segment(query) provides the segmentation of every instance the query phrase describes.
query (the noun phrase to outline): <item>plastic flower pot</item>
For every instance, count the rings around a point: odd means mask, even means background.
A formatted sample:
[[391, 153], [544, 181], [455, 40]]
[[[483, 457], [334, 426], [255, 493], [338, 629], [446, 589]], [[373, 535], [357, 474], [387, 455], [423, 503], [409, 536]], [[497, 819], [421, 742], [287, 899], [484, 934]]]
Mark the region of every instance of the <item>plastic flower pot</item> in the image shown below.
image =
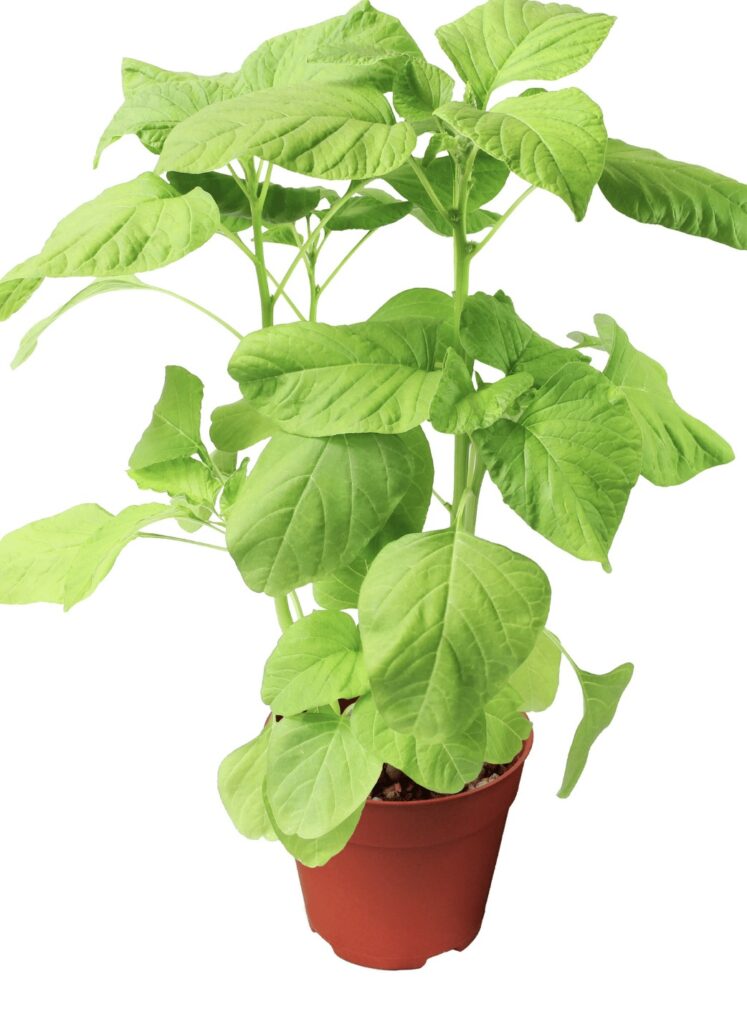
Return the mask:
[[508, 813], [516, 796], [524, 764], [533, 744], [531, 734], [515, 762], [500, 778], [479, 789], [424, 801], [402, 802], [368, 801], [357, 829], [346, 848], [322, 868], [310, 868], [297, 864], [310, 927], [328, 942], [340, 958], [362, 966], [390, 970], [421, 968], [430, 957], [451, 950], [463, 950], [474, 940], [480, 929]]

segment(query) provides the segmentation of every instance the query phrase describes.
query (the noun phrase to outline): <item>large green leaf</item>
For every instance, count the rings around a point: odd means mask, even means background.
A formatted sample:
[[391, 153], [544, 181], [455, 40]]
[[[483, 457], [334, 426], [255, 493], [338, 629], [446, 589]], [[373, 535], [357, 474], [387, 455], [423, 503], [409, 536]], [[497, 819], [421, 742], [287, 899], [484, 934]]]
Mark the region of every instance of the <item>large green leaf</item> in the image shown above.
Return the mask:
[[458, 793], [479, 774], [485, 759], [486, 732], [485, 717], [479, 714], [465, 731], [443, 743], [429, 743], [391, 729], [377, 709], [371, 695], [357, 702], [352, 718], [353, 731], [363, 745], [381, 761], [399, 769], [421, 786], [436, 793], [445, 794]]
[[131, 277], [107, 278], [96, 281], [81, 290], [51, 314], [40, 321], [30, 328], [23, 337], [11, 365], [13, 368], [17, 368], [25, 362], [35, 351], [42, 333], [64, 314], [81, 303], [92, 297], [114, 291], [136, 289], [148, 289], [146, 285], [135, 277]]
[[486, 113], [468, 104], [450, 103], [436, 110], [437, 116], [493, 157], [506, 163], [511, 170], [530, 184], [547, 190], [563, 199], [580, 221], [585, 215], [592, 192], [604, 169], [607, 136], [601, 110], [586, 94], [574, 87], [554, 92], [545, 92], [506, 99]]
[[489, 700], [485, 707], [486, 742], [484, 760], [492, 764], [510, 764], [522, 749], [524, 742], [532, 732], [532, 725], [529, 719], [521, 712], [519, 695], [509, 686], [505, 686]]
[[403, 433], [425, 421], [441, 374], [435, 369], [441, 327], [434, 321], [404, 319], [400, 321], [370, 322], [346, 327], [304, 322], [266, 328], [249, 335], [241, 342], [230, 362], [229, 372], [238, 381], [246, 398], [261, 412], [285, 430], [307, 436], [325, 436], [344, 433]]
[[454, 80], [439, 68], [422, 60], [410, 60], [401, 67], [394, 78], [393, 89], [393, 103], [399, 115], [414, 125], [418, 133], [435, 130], [438, 124], [433, 116], [435, 110], [452, 99], [454, 87]]
[[577, 350], [561, 347], [539, 335], [519, 317], [510, 301], [504, 296], [491, 296], [484, 293], [479, 293], [466, 300], [461, 321], [460, 341], [468, 356], [501, 370], [508, 375], [529, 373], [537, 385], [545, 384], [560, 368], [569, 363], [587, 363], [590, 359]]
[[490, 474], [506, 501], [528, 524], [558, 546], [580, 558], [599, 561], [608, 568], [608, 553], [641, 467], [641, 443], [639, 430], [622, 396], [617, 395], [607, 379], [590, 366], [571, 364], [560, 369], [535, 395], [515, 422], [503, 420], [473, 435]]
[[335, 611], [319, 611], [299, 619], [284, 632], [266, 664], [262, 684], [262, 699], [277, 715], [292, 716], [308, 710], [335, 703], [338, 699], [358, 697], [369, 689], [363, 662], [362, 649], [357, 625], [347, 614]]
[[555, 699], [558, 689], [561, 657], [562, 649], [556, 637], [546, 629], [540, 634], [533, 650], [524, 663], [510, 677], [510, 688], [518, 695], [519, 701], [517, 708], [526, 712], [541, 712], [550, 707]]
[[445, 531], [407, 536], [387, 546], [378, 556], [365, 579], [360, 596], [360, 622], [365, 661], [377, 705], [390, 727], [431, 742], [454, 738], [481, 711], [486, 700], [531, 652], [548, 614], [550, 591], [545, 575], [533, 562], [507, 549], [461, 531]]
[[380, 774], [381, 766], [379, 759], [364, 747], [353, 733], [350, 714], [340, 715], [333, 711], [320, 711], [293, 718], [285, 718], [273, 726], [269, 744], [266, 793], [273, 817], [283, 833], [313, 839], [326, 835], [351, 817], [366, 799]]
[[412, 128], [404, 122], [396, 123], [388, 103], [380, 93], [368, 87], [348, 88], [337, 85], [318, 85], [312, 91], [304, 86], [289, 86], [246, 95], [214, 105], [190, 117], [171, 132], [165, 143], [158, 169], [196, 173], [217, 169], [240, 157], [256, 156], [293, 171], [328, 179], [368, 179], [385, 175], [403, 163], [415, 148], [416, 136]]
[[693, 235], [703, 237], [740, 249], [747, 249], [747, 185], [700, 166], [671, 160], [652, 150], [636, 147], [619, 140], [609, 139], [604, 171], [598, 184], [605, 197], [616, 210], [640, 222], [659, 225]]
[[[622, 328], [610, 317], [601, 315], [594, 318], [600, 338], [588, 340], [611, 354], [604, 374], [623, 391], [640, 430], [643, 444], [642, 475], [658, 486], [671, 486], [684, 483], [706, 469], [732, 462], [735, 454], [727, 442], [708, 426], [685, 412], [676, 402], [668, 384], [667, 373], [660, 364], [635, 348]], [[587, 337], [573, 334], [574, 341]]]
[[206, 242], [220, 228], [220, 215], [214, 200], [199, 188], [183, 196], [155, 174], [145, 173], [132, 181], [111, 187], [63, 219], [53, 232], [40, 253], [11, 270], [3, 281], [73, 276], [115, 277], [159, 268], [178, 260]]
[[406, 534], [420, 532], [425, 522], [431, 501], [434, 478], [434, 468], [430, 445], [421, 428], [400, 436], [407, 446], [412, 462], [408, 488], [384, 527], [352, 562], [341, 567], [329, 577], [314, 584], [314, 597], [321, 607], [338, 610], [357, 607], [361, 585], [378, 552], [388, 543]]
[[216, 408], [213, 412], [211, 418], [210, 436], [213, 443], [219, 450], [226, 452], [239, 452], [256, 444], [270, 436], [273, 430], [273, 424], [254, 408], [252, 404], [244, 398], [236, 402]]
[[204, 389], [201, 381], [182, 367], [169, 365], [166, 370], [164, 386], [159, 400], [154, 409], [152, 419], [130, 457], [130, 469], [136, 471], [153, 465], [191, 456], [204, 450], [200, 437], [201, 409]]
[[282, 434], [273, 438], [263, 451], [228, 516], [227, 545], [249, 588], [278, 597], [299, 586], [324, 578], [351, 561], [385, 525], [408, 489], [412, 463], [407, 444], [399, 437], [372, 435], [349, 435], [320, 439], [306, 439]]
[[7, 277], [0, 281], [0, 322], [8, 319], [23, 306], [42, 283], [43, 278], [19, 278]]
[[471, 87], [479, 104], [484, 106], [493, 90], [501, 85], [517, 80], [538, 80], [553, 81], [577, 71], [588, 63], [605, 40], [616, 19], [602, 14], [587, 14], [577, 8], [555, 3], [545, 4], [527, 0], [491, 0], [437, 31], [438, 40], [464, 81]]
[[265, 838], [271, 840], [277, 838], [267, 813], [264, 797], [264, 787], [267, 774], [267, 753], [271, 729], [269, 724], [254, 740], [231, 753], [221, 763], [218, 774], [218, 789], [225, 808], [236, 828], [245, 838], [256, 839]]
[[634, 667], [631, 663], [625, 664], [603, 675], [596, 675], [583, 670], [571, 662], [577, 674], [583, 692], [584, 710], [582, 719], [576, 731], [568, 757], [564, 778], [558, 795], [563, 798], [570, 796], [585, 767], [591, 747], [598, 737], [610, 724], [616, 712], [620, 700], [633, 675]]
[[326, 835], [312, 839], [306, 839], [299, 836], [283, 833], [274, 819], [271, 807], [267, 798], [265, 785], [265, 802], [268, 818], [279, 840], [292, 856], [307, 867], [320, 867], [325, 865], [345, 847], [351, 838], [359, 822], [365, 806], [365, 801], [342, 823]]
[[506, 415], [518, 399], [533, 386], [533, 378], [527, 373], [514, 374], [496, 382], [475, 390], [471, 372], [459, 354], [453, 349], [448, 350], [440, 383], [431, 405], [430, 418], [435, 428], [441, 432], [458, 434], [471, 433], [476, 430], [490, 426], [497, 420]]

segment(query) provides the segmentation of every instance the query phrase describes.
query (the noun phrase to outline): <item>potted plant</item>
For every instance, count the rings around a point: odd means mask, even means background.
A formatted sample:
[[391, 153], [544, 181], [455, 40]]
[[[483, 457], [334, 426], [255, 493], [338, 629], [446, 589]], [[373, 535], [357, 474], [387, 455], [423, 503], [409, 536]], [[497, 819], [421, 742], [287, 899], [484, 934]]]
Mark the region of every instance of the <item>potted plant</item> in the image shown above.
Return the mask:
[[[747, 185], [608, 136], [601, 109], [577, 87], [523, 87], [522, 82], [553, 82], [584, 67], [604, 42], [614, 18], [532, 0], [491, 0], [436, 32], [459, 79], [429, 63], [400, 22], [362, 0], [345, 15], [264, 42], [235, 73], [206, 77], [124, 60], [124, 101], [101, 138], [96, 157], [120, 137], [134, 133], [158, 161], [135, 180], [114, 186], [62, 219], [43, 248], [0, 280], [0, 317], [7, 319], [51, 276], [94, 280], [24, 335], [13, 364], [28, 360], [55, 319], [89, 297], [117, 289], [157, 290], [220, 322], [237, 340], [228, 371], [240, 389], [234, 403], [213, 410], [207, 442], [200, 380], [183, 367], [170, 366], [151, 421], [133, 450], [128, 473], [139, 488], [162, 496], [112, 514], [97, 505], [81, 505], [16, 530], [0, 541], [0, 600], [6, 603], [55, 602], [69, 609], [93, 593], [130, 541], [155, 536], [227, 550], [249, 588], [274, 600], [282, 634], [266, 665], [260, 693], [270, 712], [265, 729], [222, 763], [218, 786], [229, 815], [245, 837], [277, 839], [297, 858], [310, 922], [344, 958], [379, 968], [415, 967], [437, 952], [466, 946], [478, 932], [503, 830], [532, 741], [529, 714], [549, 708], [557, 691], [561, 657], [569, 659], [582, 689], [585, 710], [570, 749], [560, 796], [571, 794], [599, 734], [609, 725], [634, 669], [628, 663], [598, 675], [578, 666], [549, 628], [550, 584], [538, 564], [477, 533], [478, 501], [488, 481], [527, 524], [566, 552], [609, 568], [609, 550], [637, 480], [670, 487], [734, 458], [728, 443], [676, 404], [663, 367], [635, 346], [612, 316], [597, 316], [594, 333], [573, 333], [563, 345], [539, 336], [504, 293], [471, 294], [470, 266], [537, 188], [552, 192], [581, 221], [595, 188], [623, 215], [743, 249], [747, 247]], [[453, 293], [423, 287], [397, 294], [373, 314], [362, 296], [360, 322], [340, 327], [320, 302], [345, 263], [373, 233], [407, 216], [453, 243]], [[201, 305], [135, 276], [174, 262], [216, 237], [230, 241], [255, 271], [262, 322], [248, 335]], [[426, 426], [454, 437], [453, 488], [448, 500], [438, 496]], [[325, 243], [337, 232], [354, 232], [348, 256], [325, 270]], [[433, 498], [449, 517], [440, 529], [424, 529]], [[290, 294], [298, 273], [309, 281], [306, 302]], [[269, 251], [288, 254], [282, 272], [270, 271]], [[288, 185], [284, 170], [314, 179]], [[310, 584], [316, 611], [297, 592]], [[161, 534], [168, 520], [186, 533]], [[380, 876], [398, 881], [386, 888], [370, 882]]]

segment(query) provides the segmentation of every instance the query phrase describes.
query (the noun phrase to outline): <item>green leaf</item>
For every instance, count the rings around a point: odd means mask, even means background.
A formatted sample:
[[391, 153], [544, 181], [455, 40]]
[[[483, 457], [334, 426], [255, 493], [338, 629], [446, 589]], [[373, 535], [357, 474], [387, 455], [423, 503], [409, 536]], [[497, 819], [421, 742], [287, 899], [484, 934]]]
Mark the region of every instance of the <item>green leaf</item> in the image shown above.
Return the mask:
[[546, 629], [538, 637], [536, 645], [527, 659], [512, 675], [509, 681], [511, 689], [519, 696], [518, 710], [529, 712], [540, 712], [549, 708], [554, 701], [558, 690], [561, 655], [561, 647], [556, 637]]
[[411, 212], [412, 204], [398, 200], [382, 190], [374, 189], [366, 189], [349, 201], [327, 224], [327, 228], [332, 231], [351, 230], [371, 231], [397, 222]]
[[38, 256], [32, 257], [6, 275], [6, 279], [79, 276], [113, 277], [157, 269], [180, 259], [206, 242], [220, 227], [219, 211], [213, 199], [199, 188], [183, 196], [155, 174], [145, 173], [132, 181], [111, 187], [63, 219], [55, 229]]
[[[201, 188], [213, 197], [220, 211], [223, 222], [232, 230], [240, 231], [249, 227], [252, 221], [250, 204], [246, 194], [232, 176], [215, 172], [200, 174], [187, 174], [172, 172], [167, 175], [169, 181], [182, 195], [197, 187]], [[314, 212], [322, 198], [322, 188], [290, 188], [274, 184], [269, 184], [262, 212], [263, 223], [282, 225], [294, 223]]]
[[4, 604], [24, 604], [36, 602], [63, 603], [66, 581], [85, 544], [100, 528], [111, 520], [111, 515], [95, 503], [77, 506], [57, 515], [34, 522], [10, 533], [0, 540], [0, 601]]
[[507, 414], [516, 401], [533, 386], [533, 378], [527, 373], [515, 374], [476, 390], [473, 385], [472, 374], [463, 360], [454, 349], [449, 349], [447, 355], [440, 383], [431, 405], [430, 419], [436, 429], [444, 433], [469, 434], [478, 429], [487, 427]]
[[708, 426], [686, 413], [676, 402], [668, 384], [667, 373], [660, 364], [635, 348], [624, 331], [610, 316], [596, 316], [595, 321], [600, 338], [598, 345], [611, 354], [604, 374], [623, 391], [641, 433], [643, 448], [642, 474], [653, 483], [660, 486], [680, 485], [707, 469], [732, 462], [735, 454], [727, 442]]
[[76, 557], [67, 574], [64, 589], [64, 607], [66, 611], [92, 594], [111, 569], [122, 550], [146, 527], [161, 520], [175, 517], [174, 507], [158, 504], [149, 504], [140, 506], [131, 506], [105, 521], [79, 548]]
[[21, 341], [11, 365], [14, 369], [22, 365], [35, 351], [42, 333], [64, 314], [76, 306], [90, 298], [113, 291], [133, 289], [148, 289], [146, 285], [135, 277], [120, 277], [103, 279], [92, 283], [81, 290], [50, 315], [40, 321], [27, 331]]
[[423, 59], [420, 49], [398, 19], [377, 10], [368, 3], [358, 5], [343, 18], [333, 36], [326, 39], [314, 56], [320, 62], [375, 68], [379, 73], [371, 80], [384, 91], [391, 91], [392, 79], [397, 70], [413, 59]]
[[249, 458], [243, 460], [241, 464], [229, 477], [225, 483], [220, 500], [220, 509], [222, 517], [229, 517], [231, 510], [238, 500], [247, 480]]
[[569, 363], [588, 363], [588, 357], [575, 350], [561, 347], [541, 337], [518, 316], [509, 300], [479, 293], [466, 300], [461, 322], [460, 341], [467, 354], [474, 359], [501, 370], [508, 375], [529, 373], [537, 385], [545, 384], [559, 369]]
[[600, 561], [608, 569], [608, 553], [641, 467], [641, 436], [622, 396], [617, 397], [610, 383], [592, 367], [571, 363], [557, 372], [533, 397], [516, 422], [504, 420], [472, 435], [492, 478], [501, 491], [505, 502], [543, 536], [580, 559]]
[[274, 820], [267, 796], [265, 786], [265, 801], [268, 817], [278, 838], [291, 855], [307, 867], [320, 867], [326, 864], [348, 844], [359, 822], [365, 806], [365, 801], [342, 823], [326, 835], [313, 839], [306, 839], [296, 835], [283, 834]]
[[519, 697], [510, 686], [505, 686], [485, 705], [486, 738], [484, 759], [487, 763], [501, 765], [510, 764], [522, 749], [524, 742], [532, 732], [532, 723], [519, 709]]
[[347, 327], [304, 322], [266, 328], [245, 337], [230, 360], [229, 373], [238, 381], [246, 398], [264, 415], [273, 420], [281, 429], [306, 436], [324, 436], [347, 433], [404, 433], [426, 420], [441, 375], [435, 368], [439, 345], [440, 325], [434, 321], [405, 320], [368, 322]]
[[486, 732], [485, 717], [479, 714], [466, 730], [445, 743], [429, 743], [392, 730], [378, 711], [370, 695], [357, 702], [351, 717], [353, 731], [364, 747], [382, 761], [400, 770], [420, 785], [438, 794], [456, 794], [479, 775], [485, 759]]
[[43, 278], [14, 278], [9, 275], [0, 281], [0, 322], [8, 319], [23, 306], [42, 283]]
[[284, 718], [273, 726], [269, 746], [266, 794], [273, 816], [282, 832], [310, 839], [324, 836], [350, 818], [367, 798], [380, 773], [382, 763], [364, 747], [352, 732], [350, 715], [340, 715], [332, 711], [320, 711], [293, 718]]
[[434, 475], [434, 467], [429, 443], [421, 428], [399, 436], [407, 446], [412, 462], [408, 489], [383, 528], [352, 562], [341, 567], [329, 577], [314, 584], [314, 598], [321, 607], [336, 610], [343, 610], [357, 607], [361, 585], [378, 552], [388, 543], [406, 534], [421, 532], [431, 503]]
[[129, 470], [129, 475], [141, 489], [165, 493], [173, 497], [183, 497], [196, 504], [213, 508], [221, 484], [204, 463], [186, 457]]
[[433, 115], [435, 110], [452, 99], [454, 87], [454, 80], [439, 68], [422, 60], [412, 60], [404, 63], [395, 76], [393, 86], [393, 103], [398, 114], [413, 125], [419, 133], [435, 130], [437, 123]]
[[437, 30], [437, 38], [463, 80], [471, 87], [479, 104], [484, 106], [495, 88], [512, 81], [529, 80], [553, 81], [573, 73], [588, 63], [605, 40], [615, 20], [603, 14], [589, 14], [568, 5], [538, 3], [533, 0], [490, 0], [459, 19]]
[[440, 321], [445, 324], [451, 324], [454, 318], [453, 297], [436, 289], [424, 288], [413, 288], [400, 293], [389, 300], [370, 317], [370, 321], [395, 321], [410, 318]]
[[370, 689], [364, 667], [360, 637], [356, 623], [345, 613], [333, 611], [320, 611], [299, 619], [284, 632], [266, 664], [262, 685], [262, 699], [276, 715], [291, 716], [335, 702], [339, 699], [357, 697]]
[[320, 439], [305, 439], [282, 434], [273, 438], [262, 452], [228, 518], [227, 545], [247, 585], [253, 590], [281, 597], [297, 587], [327, 577], [342, 565], [349, 564], [386, 523], [407, 491], [412, 464], [407, 444], [400, 438], [375, 435], [351, 435]]
[[218, 169], [236, 158], [252, 156], [273, 162], [286, 169], [321, 178], [365, 180], [385, 175], [403, 163], [415, 147], [417, 135], [405, 122], [395, 123], [389, 104], [381, 94], [370, 88], [348, 88], [332, 85], [318, 85], [312, 91], [304, 86], [289, 86], [243, 96], [210, 107], [192, 116], [172, 131], [165, 143], [157, 169], [195, 173]]
[[528, 656], [547, 617], [551, 589], [544, 574], [533, 562], [506, 549], [461, 531], [444, 531], [404, 537], [387, 546], [378, 556], [364, 582], [360, 597], [360, 624], [366, 666], [377, 705], [390, 727], [433, 742], [455, 737], [481, 710], [488, 697]]
[[625, 664], [603, 675], [595, 675], [581, 669], [572, 662], [582, 688], [584, 704], [583, 716], [575, 734], [568, 757], [564, 778], [558, 796], [565, 798], [569, 796], [575, 787], [585, 767], [591, 747], [598, 737], [610, 724], [616, 712], [620, 700], [633, 675], [634, 667], [631, 663]]
[[273, 424], [255, 409], [250, 402], [243, 398], [239, 401], [214, 409], [211, 419], [210, 436], [213, 443], [219, 450], [226, 452], [239, 452], [256, 444], [270, 436], [273, 430]]
[[204, 76], [152, 68], [158, 75], [143, 75], [136, 86], [132, 74], [128, 76], [124, 102], [114, 115], [99, 141], [93, 166], [97, 167], [102, 154], [106, 148], [126, 135], [135, 134], [152, 153], [160, 153], [171, 130], [191, 115], [213, 104], [233, 97], [247, 88], [240, 73]]
[[225, 758], [220, 766], [218, 774], [218, 789], [225, 808], [236, 828], [245, 837], [251, 839], [276, 839], [275, 833], [268, 815], [264, 799], [264, 786], [267, 774], [267, 754], [271, 728], [269, 724], [255, 739], [236, 750]]
[[619, 140], [609, 139], [604, 171], [599, 186], [606, 199], [620, 213], [646, 224], [655, 224], [693, 235], [710, 239], [741, 250], [747, 249], [747, 185], [697, 165], [670, 160], [653, 150], [636, 147]]
[[203, 450], [200, 433], [203, 384], [198, 378], [179, 366], [168, 366], [166, 370], [164, 386], [159, 400], [154, 409], [152, 420], [142, 436], [130, 458], [130, 469], [137, 471], [153, 465], [191, 456]]
[[601, 110], [586, 94], [574, 88], [507, 99], [485, 112], [467, 104], [451, 103], [437, 109], [436, 115], [491, 156], [506, 163], [511, 170], [530, 184], [544, 189], [560, 197], [572, 209], [578, 221], [584, 218], [592, 192], [604, 169], [607, 136]]
[[[507, 180], [509, 172], [506, 164], [497, 160], [482, 151], [475, 160], [467, 211], [467, 229], [470, 233], [482, 230], [486, 225], [486, 216], [498, 217], [479, 208], [499, 194]], [[401, 195], [416, 206], [422, 215], [420, 219], [425, 225], [438, 234], [451, 236], [453, 225], [442, 215], [433, 202], [413, 166], [408, 163], [386, 176], [386, 181]], [[415, 160], [443, 207], [449, 211], [453, 206], [454, 182], [454, 161], [448, 156], [436, 158], [427, 163], [422, 160]]]

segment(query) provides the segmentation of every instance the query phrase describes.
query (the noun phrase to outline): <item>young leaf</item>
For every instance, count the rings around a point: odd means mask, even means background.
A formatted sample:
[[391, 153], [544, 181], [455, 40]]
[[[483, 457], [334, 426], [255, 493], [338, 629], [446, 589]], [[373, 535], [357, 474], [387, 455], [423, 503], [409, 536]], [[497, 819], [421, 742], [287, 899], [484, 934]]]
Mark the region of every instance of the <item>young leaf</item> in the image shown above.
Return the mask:
[[352, 837], [359, 822], [365, 806], [365, 801], [341, 824], [325, 835], [314, 839], [306, 839], [296, 835], [285, 834], [280, 829], [274, 819], [267, 795], [265, 785], [265, 803], [268, 818], [280, 842], [296, 860], [308, 867], [322, 867], [345, 848]]
[[430, 419], [436, 429], [444, 433], [469, 434], [476, 430], [490, 426], [509, 411], [516, 401], [533, 386], [533, 378], [527, 373], [514, 374], [478, 390], [474, 388], [470, 371], [455, 349], [448, 349], [442, 376], [431, 406]]
[[243, 398], [237, 402], [216, 408], [213, 412], [211, 418], [210, 437], [215, 447], [224, 452], [240, 452], [271, 436], [273, 429], [273, 424], [253, 407], [250, 402]]
[[485, 707], [486, 740], [484, 760], [491, 764], [510, 764], [522, 749], [524, 742], [532, 732], [532, 722], [521, 712], [519, 695], [509, 686], [502, 687], [488, 702]]
[[250, 589], [280, 597], [295, 588], [326, 577], [354, 559], [366, 544], [382, 529], [407, 491], [412, 463], [406, 443], [401, 438], [372, 435], [351, 435], [320, 439], [307, 439], [281, 434], [272, 439], [261, 454], [228, 518], [227, 546]]
[[435, 130], [437, 123], [433, 115], [435, 110], [453, 99], [454, 80], [439, 68], [422, 60], [411, 60], [404, 64], [395, 75], [393, 86], [393, 103], [398, 114], [413, 125], [419, 133]]
[[254, 740], [231, 753], [221, 763], [218, 774], [218, 789], [225, 808], [236, 828], [245, 837], [251, 839], [276, 839], [275, 833], [267, 813], [264, 797], [264, 788], [267, 772], [267, 753], [271, 729], [269, 724]]
[[327, 227], [330, 231], [353, 230], [371, 231], [397, 222], [410, 213], [412, 209], [412, 204], [398, 200], [382, 190], [374, 189], [366, 189], [352, 199], [328, 222]]
[[555, 699], [559, 684], [561, 653], [562, 649], [557, 639], [547, 630], [543, 630], [538, 637], [536, 645], [527, 659], [512, 675], [509, 681], [511, 690], [518, 695], [519, 701], [517, 710], [528, 712], [541, 712], [550, 707]]
[[444, 743], [429, 743], [391, 729], [377, 710], [370, 694], [357, 702], [351, 717], [352, 729], [364, 747], [372, 752], [379, 760], [399, 769], [421, 786], [439, 794], [458, 793], [479, 774], [485, 759], [486, 733], [485, 717], [479, 714], [466, 730]]
[[568, 757], [564, 778], [558, 796], [565, 798], [569, 796], [575, 787], [585, 767], [591, 747], [598, 737], [610, 724], [616, 712], [620, 700], [633, 675], [634, 667], [631, 663], [625, 664], [603, 675], [595, 675], [579, 668], [572, 662], [582, 688], [584, 704], [583, 716], [575, 734]]
[[40, 321], [28, 330], [22, 339], [11, 365], [15, 369], [22, 365], [35, 351], [42, 333], [64, 314], [74, 307], [90, 298], [113, 291], [133, 289], [143, 289], [148, 287], [135, 277], [108, 278], [94, 282], [81, 290], [50, 315]]
[[217, 169], [240, 157], [252, 156], [273, 162], [286, 169], [321, 178], [364, 180], [384, 176], [404, 162], [416, 146], [416, 134], [405, 122], [395, 123], [387, 100], [373, 89], [320, 85], [311, 90], [302, 86], [289, 86], [243, 96], [217, 104], [194, 115], [175, 128], [167, 138], [157, 170], [197, 173]]
[[588, 63], [605, 40], [615, 20], [603, 14], [587, 14], [577, 8], [564, 5], [538, 3], [533, 0], [490, 0], [454, 22], [439, 29], [436, 34], [440, 44], [465, 82], [471, 87], [479, 104], [484, 106], [495, 88], [512, 81], [527, 80], [553, 81], [573, 73]]
[[8, 319], [23, 306], [42, 283], [43, 278], [13, 278], [12, 272], [0, 281], [0, 322]]
[[55, 229], [39, 254], [16, 267], [5, 279], [80, 276], [113, 277], [157, 269], [178, 260], [206, 242], [220, 227], [219, 211], [213, 199], [199, 188], [183, 196], [155, 174], [145, 173], [132, 181], [111, 187], [63, 219]]
[[377, 706], [390, 727], [431, 742], [452, 738], [472, 721], [493, 689], [506, 680], [532, 650], [549, 611], [550, 588], [544, 573], [531, 561], [515, 553], [461, 531], [448, 530], [405, 537], [385, 547], [375, 561], [362, 586], [360, 598], [360, 624], [366, 666]]
[[641, 468], [641, 435], [622, 395], [617, 397], [609, 382], [592, 367], [571, 363], [556, 373], [535, 395], [515, 422], [503, 420], [473, 436], [491, 477], [501, 491], [505, 502], [543, 536], [580, 559], [598, 561], [609, 569], [608, 553]]
[[491, 156], [506, 163], [511, 170], [530, 184], [544, 189], [560, 197], [571, 208], [578, 221], [584, 218], [592, 192], [604, 169], [607, 136], [601, 110], [586, 94], [574, 88], [507, 99], [486, 112], [464, 103], [450, 103], [438, 109], [436, 115]]
[[730, 445], [708, 426], [686, 413], [676, 402], [669, 387], [666, 371], [660, 364], [635, 348], [624, 331], [611, 317], [597, 316], [595, 321], [599, 335], [598, 345], [611, 354], [604, 374], [622, 390], [641, 433], [643, 448], [642, 475], [658, 486], [671, 486], [684, 483], [706, 469], [731, 462], [735, 457]]
[[191, 456], [203, 450], [200, 434], [201, 410], [204, 389], [201, 381], [182, 367], [170, 366], [166, 368], [165, 382], [161, 396], [154, 409], [152, 420], [142, 436], [130, 458], [130, 469], [137, 471], [153, 465]]
[[692, 235], [706, 238], [742, 250], [747, 249], [747, 185], [697, 165], [670, 160], [655, 151], [634, 146], [610, 138], [603, 173], [598, 185], [606, 199], [620, 213], [645, 224], [655, 224]]
[[197, 505], [203, 505], [210, 509], [214, 506], [220, 487], [220, 483], [205, 464], [189, 457], [183, 457], [130, 470], [129, 475], [141, 489], [165, 493], [172, 497], [182, 497]]
[[243, 460], [239, 467], [232, 473], [226, 481], [220, 499], [220, 508], [221, 514], [225, 519], [229, 516], [232, 509], [238, 500], [246, 483], [249, 462], [248, 458]]
[[436, 322], [407, 319], [399, 321], [369, 322], [346, 327], [304, 322], [266, 328], [249, 335], [240, 343], [229, 364], [229, 373], [238, 381], [246, 398], [264, 415], [273, 420], [281, 429], [311, 437], [350, 433], [404, 433], [425, 421], [441, 374], [435, 369], [441, 329]]
[[380, 773], [382, 763], [363, 746], [352, 731], [350, 716], [322, 710], [295, 718], [284, 718], [273, 726], [269, 743], [266, 793], [273, 817], [282, 832], [310, 839], [325, 836], [352, 816], [368, 796]]
[[588, 357], [575, 350], [561, 347], [541, 337], [517, 315], [509, 300], [479, 293], [466, 300], [461, 322], [460, 341], [467, 354], [474, 359], [501, 370], [507, 375], [530, 374], [538, 386], [544, 384], [561, 368], [569, 363], [588, 363]]
[[320, 611], [299, 619], [284, 632], [266, 664], [262, 685], [262, 699], [277, 715], [292, 716], [308, 710], [335, 703], [338, 699], [357, 697], [370, 689], [364, 667], [360, 637], [356, 623], [345, 613], [333, 611]]

